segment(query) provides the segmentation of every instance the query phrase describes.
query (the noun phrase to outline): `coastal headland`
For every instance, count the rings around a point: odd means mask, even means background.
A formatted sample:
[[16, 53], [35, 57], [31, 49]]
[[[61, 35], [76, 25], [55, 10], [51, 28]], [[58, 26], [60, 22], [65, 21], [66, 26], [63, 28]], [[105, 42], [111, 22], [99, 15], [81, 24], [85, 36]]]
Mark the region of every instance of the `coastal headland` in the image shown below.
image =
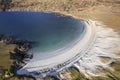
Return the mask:
[[[83, 0], [85, 1], [77, 0], [60, 0], [62, 1], [54, 0], [13, 0], [9, 9], [7, 10], [10, 11], [34, 11], [39, 12], [37, 11], [48, 12], [55, 12], [60, 14], [72, 16], [76, 18], [81, 19], [87, 20], [90, 19], [95, 21], [99, 21], [106, 25], [106, 27], [112, 28], [113, 29], [120, 34], [119, 29], [120, 31], [120, 22], [119, 24], [120, 18], [120, 1], [118, 0]], [[13, 61], [9, 58], [10, 56], [9, 52], [14, 52], [13, 50], [15, 49], [17, 45], [13, 44], [6, 44], [2, 42], [0, 42], [0, 60], [1, 58], [0, 64], [1, 62], [0, 66], [4, 67], [5, 69], [9, 69], [13, 63]], [[114, 69], [115, 67], [116, 72], [112, 72], [108, 70], [106, 70], [109, 76], [107, 79], [108, 80], [117, 79], [115, 80], [119, 79], [119, 75], [120, 70], [119, 66], [120, 62], [119, 59], [115, 62], [114, 62], [111, 64]], [[71, 70], [67, 72], [67, 71], [63, 73], [65, 77], [67, 77], [68, 80], [73, 80], [86, 79], [82, 74], [78, 72], [74, 69], [69, 69]], [[104, 80], [107, 78], [105, 77], [92, 77], [92, 79], [97, 80]], [[14, 76], [13, 78], [7, 80], [19, 80], [19, 78]], [[108, 57], [107, 59], [102, 59], [104, 58], [100, 59], [104, 62], [107, 60], [109, 61]], [[25, 79], [29, 80], [31, 79], [25, 78], [24, 77], [20, 79], [26, 80]], [[52, 79], [49, 77], [48, 77], [49, 78], [48, 80]], [[76, 73], [76, 75], [73, 74]]]

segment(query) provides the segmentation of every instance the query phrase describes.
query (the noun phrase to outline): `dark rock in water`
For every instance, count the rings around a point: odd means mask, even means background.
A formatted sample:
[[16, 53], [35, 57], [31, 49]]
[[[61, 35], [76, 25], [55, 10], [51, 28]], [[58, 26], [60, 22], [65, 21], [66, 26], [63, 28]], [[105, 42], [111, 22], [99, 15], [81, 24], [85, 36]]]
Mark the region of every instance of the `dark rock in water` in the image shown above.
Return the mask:
[[0, 41], [3, 39], [4, 35], [2, 34], [0, 34]]
[[4, 43], [9, 44], [13, 43], [14, 42], [14, 38], [11, 36], [7, 36], [9, 37], [4, 37], [3, 40]]
[[29, 58], [32, 59], [33, 58], [33, 54], [27, 54], [26, 53], [25, 58]]
[[19, 46], [18, 49], [23, 52], [24, 52], [28, 51], [30, 47], [30, 43], [28, 42], [24, 43], [22, 44], [24, 45]]
[[13, 65], [13, 66], [15, 69], [14, 73], [16, 73], [16, 69], [17, 70], [21, 68], [25, 65], [26, 65], [26, 62], [33, 58], [33, 55], [31, 54], [29, 54], [26, 52], [29, 48], [30, 44], [28, 42], [26, 43], [22, 43], [24, 44], [20, 46], [19, 44], [18, 47], [17, 46], [14, 50], [15, 53], [10, 53], [10, 58], [14, 60]]
[[[31, 58], [32, 60], [33, 55], [31, 55], [27, 53], [22, 52], [20, 53], [14, 53], [16, 54], [11, 53], [11, 58], [14, 60], [12, 68], [14, 71], [13, 71], [16, 75], [16, 71], [26, 65], [26, 62], [30, 60]], [[14, 68], [13, 69], [13, 67], [14, 67]]]
[[18, 46], [17, 49], [22, 52], [27, 52], [31, 47], [32, 49], [32, 45], [37, 44], [35, 42], [24, 40], [26, 41], [20, 40], [16, 40], [12, 43], [15, 44], [19, 45]]

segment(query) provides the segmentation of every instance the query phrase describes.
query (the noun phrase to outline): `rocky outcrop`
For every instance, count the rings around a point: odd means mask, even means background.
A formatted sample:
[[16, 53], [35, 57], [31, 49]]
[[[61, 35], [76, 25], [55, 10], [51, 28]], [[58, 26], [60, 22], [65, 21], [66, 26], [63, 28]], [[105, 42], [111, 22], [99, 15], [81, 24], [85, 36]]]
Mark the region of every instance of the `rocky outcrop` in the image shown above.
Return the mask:
[[3, 11], [6, 11], [6, 9], [10, 8], [10, 3], [11, 5], [12, 0], [0, 0], [0, 5]]
[[3, 40], [4, 43], [8, 44], [12, 44], [14, 42], [14, 38], [11, 36], [7, 36], [9, 37], [4, 37]]

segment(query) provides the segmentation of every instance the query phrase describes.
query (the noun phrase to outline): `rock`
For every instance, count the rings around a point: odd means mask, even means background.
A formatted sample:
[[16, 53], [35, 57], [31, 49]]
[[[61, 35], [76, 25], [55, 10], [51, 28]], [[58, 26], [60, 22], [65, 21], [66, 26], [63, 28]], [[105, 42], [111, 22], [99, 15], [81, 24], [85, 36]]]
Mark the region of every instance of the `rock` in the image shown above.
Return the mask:
[[3, 39], [4, 35], [2, 34], [0, 34], [0, 41]]
[[5, 37], [3, 40], [4, 43], [9, 44], [13, 42], [14, 41], [13, 37], [9, 36], [10, 37]]

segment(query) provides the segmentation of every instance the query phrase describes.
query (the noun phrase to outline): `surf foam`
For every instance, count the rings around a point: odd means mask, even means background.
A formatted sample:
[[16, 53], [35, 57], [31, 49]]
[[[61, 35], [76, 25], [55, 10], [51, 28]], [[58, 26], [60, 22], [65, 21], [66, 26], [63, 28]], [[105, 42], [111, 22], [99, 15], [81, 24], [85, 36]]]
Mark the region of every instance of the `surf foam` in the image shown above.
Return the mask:
[[[75, 58], [77, 59], [70, 59], [73, 61], [69, 61], [69, 63], [68, 64], [64, 63], [62, 64], [65, 65], [61, 68], [56, 68], [56, 66], [53, 66], [53, 70], [51, 71], [47, 70], [47, 73], [44, 73], [40, 70], [42, 67], [40, 69], [39, 67], [35, 69], [30, 69], [32, 65], [34, 66], [34, 64], [32, 64], [28, 63], [30, 64], [30, 68], [28, 70], [29, 65], [26, 67], [24, 67], [16, 72], [20, 75], [30, 75], [36, 78], [49, 76], [50, 75], [54, 76], [66, 69], [72, 66], [75, 67], [87, 77], [90, 78], [90, 76], [100, 76], [103, 74], [101, 73], [97, 73], [95, 72], [99, 69], [97, 68], [108, 68], [113, 69], [111, 68], [110, 67], [110, 63], [114, 61], [115, 59], [120, 58], [118, 55], [119, 54], [117, 50], [120, 48], [119, 43], [120, 43], [120, 39], [118, 33], [113, 30], [113, 29], [105, 27], [106, 26], [101, 23], [92, 21], [85, 21], [85, 25], [86, 23], [88, 28], [90, 26], [92, 25], [92, 29], [96, 28], [95, 33], [94, 30], [93, 31], [95, 34], [95, 39], [91, 38], [91, 40], [87, 41], [92, 44], [85, 43], [87, 47], [87, 49], [83, 50], [81, 55], [81, 53], [77, 54], [79, 53], [76, 54], [80, 55]], [[101, 58], [106, 58], [110, 60], [107, 62], [103, 62], [102, 63]], [[61, 59], [57, 60], [56, 58], [56, 60], [60, 62], [60, 60], [61, 62], [63, 57], [62, 55]], [[36, 65], [41, 64], [45, 63], [44, 62], [43, 60], [43, 63], [35, 63]], [[78, 51], [73, 50], [75, 54]], [[64, 57], [68, 57], [66, 56], [68, 55], [64, 56]], [[52, 65], [48, 65], [48, 67], [50, 66]], [[45, 67], [43, 67], [43, 69], [44, 70]], [[79, 47], [81, 46], [80, 44]], [[73, 54], [72, 51], [71, 53]], [[90, 41], [92, 42], [89, 42]], [[37, 70], [39, 71], [36, 71]]]
[[[103, 76], [103, 73], [101, 72], [96, 73], [97, 69], [99, 72], [99, 68], [102, 68], [100, 69], [105, 68], [110, 69], [114, 70], [113, 69], [110, 65], [113, 61], [120, 58], [119, 55], [118, 57], [120, 50], [119, 52], [120, 47], [119, 42], [120, 44], [120, 38], [117, 32], [116, 32], [112, 29], [107, 27], [101, 23], [96, 21], [95, 23], [96, 25], [96, 39], [93, 46], [91, 48], [79, 61], [74, 64], [74, 68], [75, 67], [87, 77], [90, 78], [90, 76]], [[100, 60], [103, 59], [108, 59], [108, 61], [104, 62]]]

